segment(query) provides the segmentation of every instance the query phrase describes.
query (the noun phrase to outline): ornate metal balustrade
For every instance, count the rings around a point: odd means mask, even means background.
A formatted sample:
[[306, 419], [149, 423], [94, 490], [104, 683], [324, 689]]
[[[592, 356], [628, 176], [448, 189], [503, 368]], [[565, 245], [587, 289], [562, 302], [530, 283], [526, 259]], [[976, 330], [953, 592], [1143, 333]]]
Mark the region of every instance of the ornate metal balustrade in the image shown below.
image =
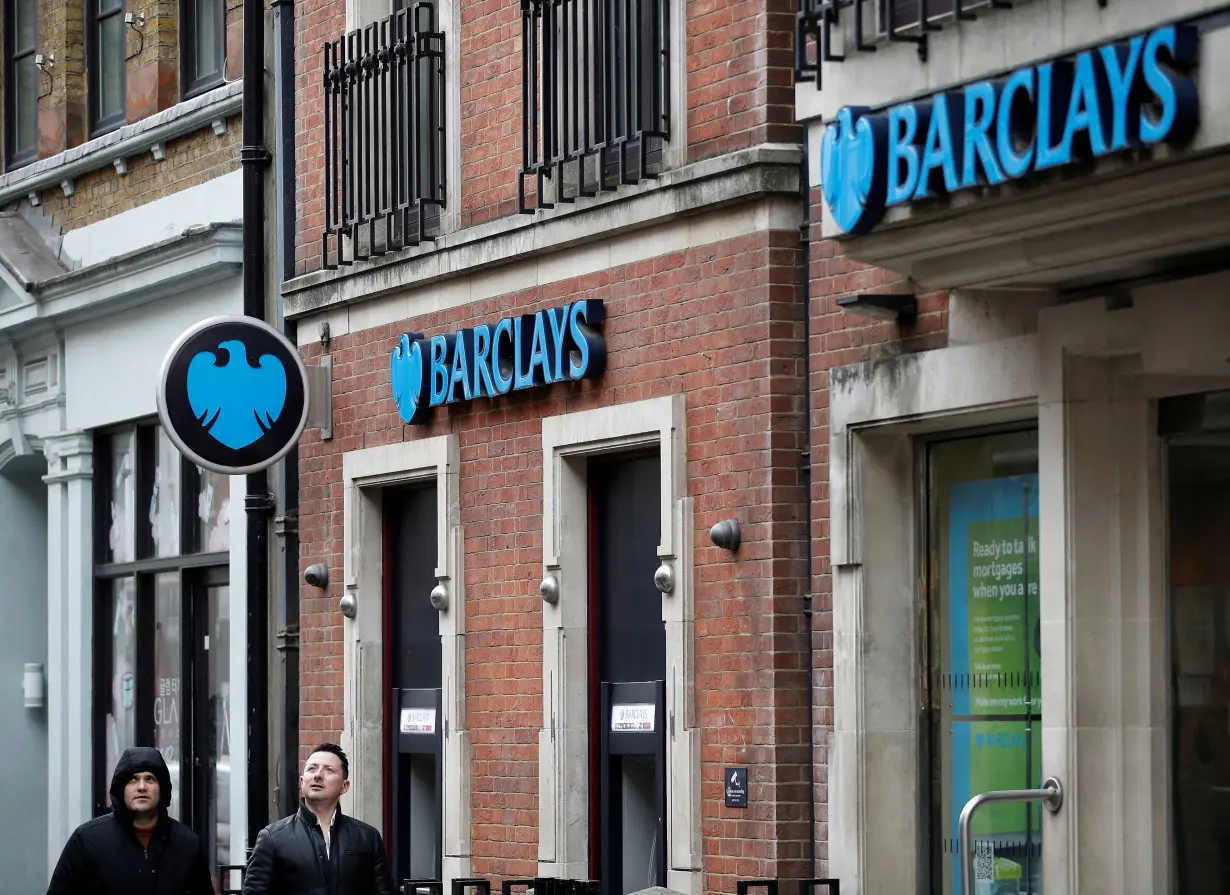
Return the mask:
[[421, 242], [435, 233], [445, 201], [445, 88], [444, 34], [438, 30], [434, 3], [423, 0], [376, 23], [324, 44], [324, 201], [323, 262], [328, 269]]
[[518, 210], [528, 213], [543, 208], [655, 176], [661, 170], [663, 147], [670, 133], [669, 0], [522, 0], [522, 130], [523, 162], [518, 181]]

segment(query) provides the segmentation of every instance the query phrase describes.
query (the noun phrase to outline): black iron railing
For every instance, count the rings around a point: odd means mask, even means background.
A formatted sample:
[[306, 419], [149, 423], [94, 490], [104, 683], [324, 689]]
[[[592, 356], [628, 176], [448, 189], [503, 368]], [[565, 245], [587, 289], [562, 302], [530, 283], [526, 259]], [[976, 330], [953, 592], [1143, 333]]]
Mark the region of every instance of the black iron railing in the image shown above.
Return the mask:
[[324, 44], [324, 197], [323, 266], [331, 268], [421, 242], [435, 233], [445, 201], [445, 157], [444, 34], [438, 30], [434, 3], [424, 0], [381, 21]]
[[670, 133], [669, 0], [522, 0], [522, 128], [523, 162], [517, 187], [520, 212], [543, 208], [655, 176], [661, 170], [663, 147]]
[[[795, 82], [813, 82], [821, 88], [821, 62], [843, 62], [850, 51], [874, 53], [877, 48], [874, 38], [915, 44], [920, 58], [925, 62], [929, 54], [929, 34], [942, 29], [944, 23], [975, 20], [979, 9], [1009, 9], [1014, 0], [799, 0], [795, 26]], [[852, 17], [852, 46], [843, 47], [833, 39], [834, 26], [841, 28], [843, 17]]]

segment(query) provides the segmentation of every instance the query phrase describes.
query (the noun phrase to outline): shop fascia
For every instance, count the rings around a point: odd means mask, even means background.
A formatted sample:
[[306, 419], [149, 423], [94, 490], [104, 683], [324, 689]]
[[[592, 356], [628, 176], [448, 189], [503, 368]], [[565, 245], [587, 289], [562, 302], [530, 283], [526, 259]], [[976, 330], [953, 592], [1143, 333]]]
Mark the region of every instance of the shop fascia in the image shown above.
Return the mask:
[[542, 385], [600, 377], [605, 370], [606, 350], [600, 330], [605, 318], [602, 300], [586, 299], [528, 314], [509, 317], [451, 333], [429, 336], [416, 332], [401, 334], [390, 359], [390, 386], [401, 417], [408, 424], [426, 423], [433, 407], [486, 397], [496, 397]]
[[1019, 70], [1000, 78], [976, 82], [922, 101], [902, 103], [880, 112], [861, 107], [844, 107], [825, 131], [820, 154], [823, 195], [837, 225], [847, 233], [859, 235], [872, 231], [888, 208], [974, 187], [998, 185], [1085, 160], [1163, 143], [1181, 144], [1192, 137], [1200, 124], [1198, 88], [1189, 74], [1197, 62], [1199, 33], [1191, 25], [1169, 25], [1148, 33]]

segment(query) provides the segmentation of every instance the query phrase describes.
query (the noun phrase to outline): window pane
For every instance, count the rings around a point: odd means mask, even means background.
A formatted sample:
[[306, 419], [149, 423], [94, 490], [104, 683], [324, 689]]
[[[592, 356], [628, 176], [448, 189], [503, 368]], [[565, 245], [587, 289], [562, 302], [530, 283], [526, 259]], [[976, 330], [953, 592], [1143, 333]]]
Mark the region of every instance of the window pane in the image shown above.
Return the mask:
[[154, 716], [155, 746], [161, 751], [170, 771], [172, 786], [171, 816], [183, 820], [180, 811], [180, 794], [182, 790], [182, 673], [182, 606], [179, 572], [156, 575], [155, 592], [155, 685]]
[[208, 587], [209, 638], [207, 656], [208, 671], [207, 754], [207, 768], [213, 770], [207, 780], [207, 835], [211, 832], [214, 845], [212, 857], [215, 880], [218, 867], [230, 864], [231, 815], [230, 810], [231, 763], [229, 694], [230, 638], [229, 588], [225, 586]]
[[[108, 788], [119, 756], [124, 749], [135, 746], [136, 714], [135, 710], [137, 643], [135, 607], [135, 586], [133, 578], [125, 578], [112, 581], [110, 598], [107, 602], [109, 635], [111, 641], [110, 662], [111, 676], [105, 723], [106, 757], [104, 788]], [[110, 805], [110, 796], [105, 794], [105, 804]]]
[[27, 56], [14, 62], [14, 85], [15, 99], [14, 120], [15, 128], [13, 148], [18, 155], [34, 150], [37, 142], [37, 117], [38, 71], [31, 56]]
[[220, 73], [222, 65], [222, 0], [196, 0], [195, 35], [195, 56], [196, 70], [193, 74], [194, 79], [201, 79]]
[[155, 557], [178, 556], [180, 549], [180, 480], [181, 457], [164, 430], [158, 428], [156, 444], [156, 464], [153, 487], [149, 510], [149, 522]]
[[123, 16], [113, 15], [98, 22], [99, 34], [99, 45], [98, 76], [99, 97], [98, 112], [100, 118], [106, 119], [124, 113], [124, 57], [126, 52]]
[[197, 542], [193, 545], [195, 552], [219, 552], [228, 550], [230, 543], [229, 535], [230, 507], [229, 493], [230, 477], [206, 470], [199, 470], [199, 484], [197, 498]]
[[16, 41], [14, 48], [19, 52], [30, 49], [36, 46], [37, 36], [37, 0], [15, 0], [14, 7], [15, 24], [13, 33]]
[[1230, 574], [1224, 558], [1226, 533], [1230, 528], [1230, 449], [1221, 435], [1189, 437], [1168, 446], [1170, 614], [1174, 812], [1172, 816], [1177, 866], [1175, 891], [1181, 895], [1199, 895], [1230, 890], [1230, 731]]
[[[929, 679], [932, 755], [932, 891], [961, 894], [957, 841], [958, 818], [967, 800], [984, 791], [1040, 787], [1041, 730], [1037, 448], [1035, 432], [958, 440], [932, 446], [929, 452], [930, 673]], [[974, 816], [977, 891], [1041, 894], [1041, 805], [987, 805]]]
[[109, 548], [109, 561], [114, 562], [131, 562], [134, 558], [135, 526], [135, 432], [130, 431], [111, 437], [111, 494]]

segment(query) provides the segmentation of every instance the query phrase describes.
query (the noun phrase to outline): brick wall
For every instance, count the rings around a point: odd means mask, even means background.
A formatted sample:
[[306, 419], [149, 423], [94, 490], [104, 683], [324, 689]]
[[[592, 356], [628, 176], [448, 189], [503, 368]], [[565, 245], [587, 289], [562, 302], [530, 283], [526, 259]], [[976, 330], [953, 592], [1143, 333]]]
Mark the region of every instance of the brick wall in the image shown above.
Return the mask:
[[[695, 502], [696, 709], [701, 732], [705, 891], [734, 892], [736, 878], [805, 876], [807, 803], [806, 653], [802, 611], [807, 535], [803, 520], [803, 310], [798, 233], [791, 231], [751, 235], [334, 339], [334, 438], [321, 443], [310, 429], [300, 444], [301, 553], [306, 560], [343, 568], [341, 452], [448, 432], [458, 432], [461, 447], [460, 500], [466, 539], [467, 716], [472, 738], [473, 873], [495, 878], [533, 875], [537, 850], [537, 739], [542, 720], [540, 579], [542, 514], [541, 418], [549, 415], [676, 393], [687, 395], [688, 489]], [[608, 371], [599, 383], [560, 385], [442, 412], [424, 429], [402, 427], [390, 396], [387, 359], [397, 334], [411, 328], [434, 334], [583, 297], [601, 297], [607, 304]], [[302, 656], [301, 745], [338, 737], [342, 724], [342, 631], [336, 609], [340, 583], [325, 592], [301, 588]], [[751, 767], [751, 809], [724, 808], [721, 769], [732, 763]], [[736, 560], [709, 543], [708, 528], [733, 514], [743, 522], [744, 544]], [[303, 350], [309, 363], [322, 349], [314, 344]]]
[[149, 152], [127, 160], [127, 175], [120, 176], [110, 164], [76, 180], [74, 195], [66, 198], [57, 187], [42, 193], [43, 209], [64, 232], [93, 223], [183, 189], [203, 183], [237, 168], [240, 143], [240, 117], [229, 118], [227, 132], [220, 137], [208, 128], [167, 144], [165, 161], [154, 161]]
[[[673, 120], [687, 119], [688, 159], [694, 160], [765, 142], [799, 142], [799, 130], [793, 119], [792, 57], [793, 0], [738, 0], [733, 4], [708, 0], [687, 0], [685, 73], [688, 92], [688, 109], [673, 111]], [[521, 24], [519, 3], [503, 0], [461, 0], [461, 34], [448, 34], [446, 40], [460, 40], [461, 133], [449, 138], [450, 149], [461, 153], [460, 215], [463, 227], [515, 213], [518, 171], [521, 164]], [[310, 0], [298, 7], [296, 23], [296, 92], [299, 231], [296, 264], [300, 274], [320, 267], [320, 235], [323, 224], [323, 104], [321, 43], [340, 36], [345, 30], [345, 0]]]
[[[54, 64], [39, 76], [39, 109], [38, 126], [39, 158], [51, 157], [90, 139], [87, 110], [88, 79], [86, 75], [86, 6], [84, 0], [49, 0], [38, 4], [38, 51], [48, 57], [54, 55]], [[180, 81], [180, 0], [129, 0], [125, 11], [146, 17], [139, 31], [125, 25], [127, 122], [134, 123], [173, 106], [183, 96]], [[226, 0], [226, 74], [231, 80], [240, 76], [242, 0]], [[0, 122], [0, 146], [3, 136]]]
[[[816, 833], [820, 876], [826, 875], [827, 849], [827, 824], [828, 738], [833, 728], [832, 587], [829, 532], [829, 373], [834, 367], [874, 360], [895, 354], [943, 348], [947, 343], [948, 293], [923, 290], [892, 272], [863, 265], [843, 256], [839, 242], [821, 239], [820, 225], [814, 223], [811, 229], [810, 263], [809, 340], [810, 411], [812, 432], [811, 469], [813, 640], [814, 709], [816, 754]], [[915, 325], [908, 327], [856, 317], [837, 308], [836, 298], [860, 292], [917, 293], [920, 311]], [[812, 221], [819, 221], [821, 200], [818, 189], [812, 196]]]

